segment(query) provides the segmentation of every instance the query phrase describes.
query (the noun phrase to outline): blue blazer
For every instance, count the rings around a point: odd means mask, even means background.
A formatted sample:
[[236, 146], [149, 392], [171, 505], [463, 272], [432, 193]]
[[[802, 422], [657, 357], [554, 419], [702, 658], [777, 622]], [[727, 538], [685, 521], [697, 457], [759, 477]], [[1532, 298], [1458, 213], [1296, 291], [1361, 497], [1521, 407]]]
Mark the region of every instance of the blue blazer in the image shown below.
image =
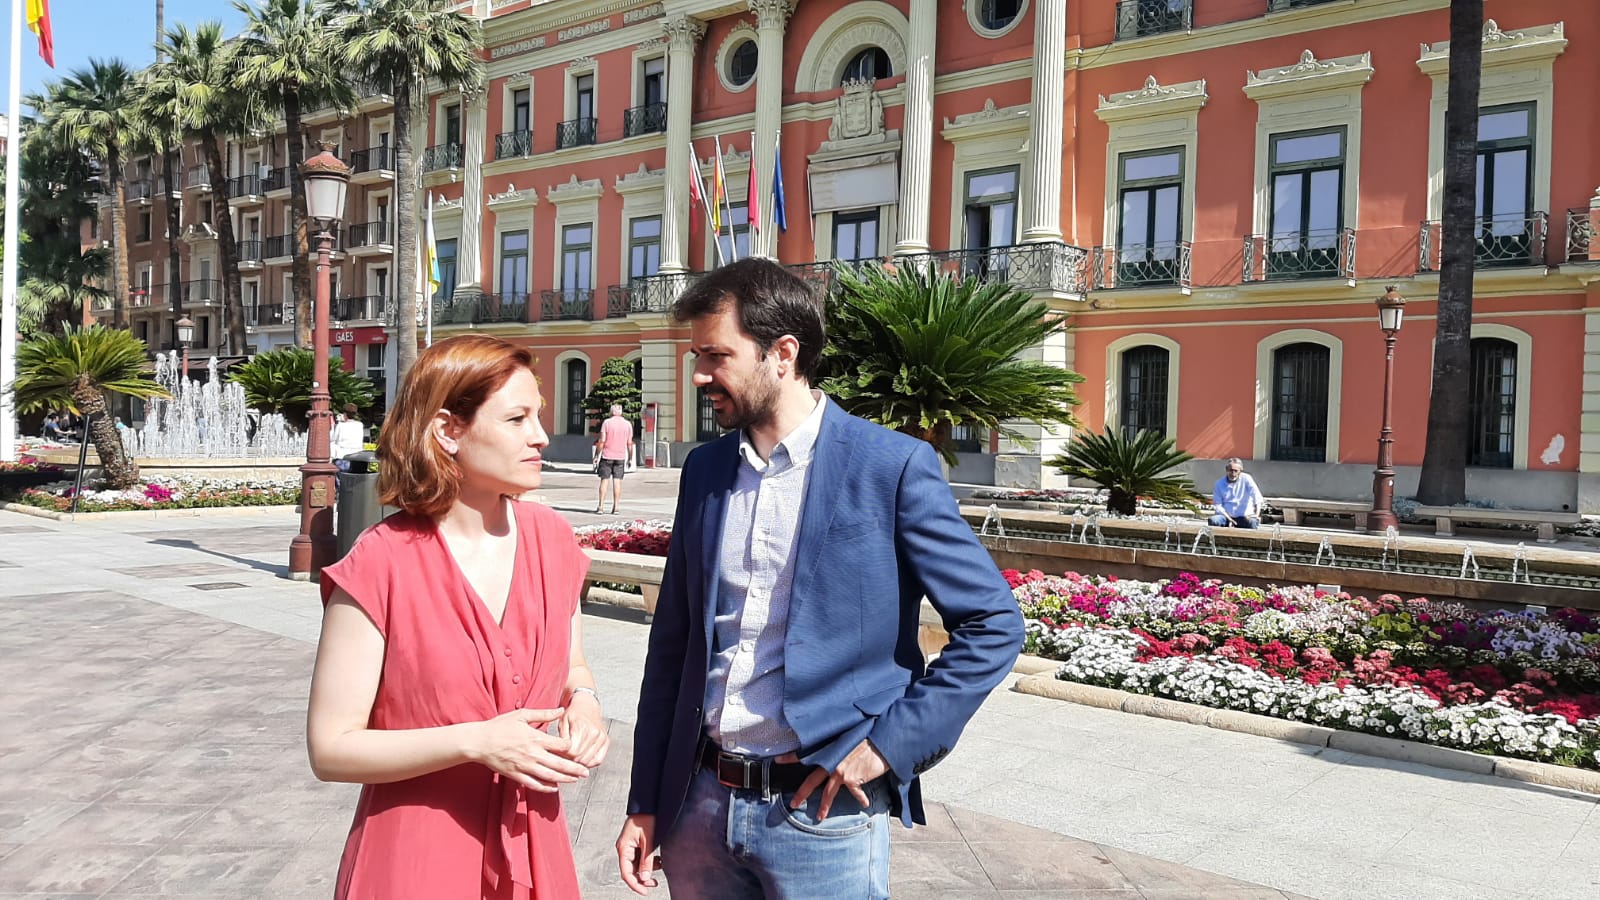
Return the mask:
[[[930, 445], [854, 417], [828, 401], [808, 475], [799, 528], [785, 648], [784, 717], [800, 739], [802, 762], [832, 770], [866, 737], [887, 760], [898, 798], [894, 811], [907, 825], [924, 822], [917, 777], [947, 755], [970, 717], [1011, 668], [1023, 642], [1023, 619], [1006, 582], [958, 509]], [[737, 475], [739, 434], [731, 433], [692, 452], [684, 461], [674, 527], [644, 668], [627, 813], [655, 815], [657, 845], [671, 832], [696, 767], [702, 731], [725, 503]], [[921, 599], [928, 597], [950, 635], [950, 644], [927, 668], [917, 640]]]

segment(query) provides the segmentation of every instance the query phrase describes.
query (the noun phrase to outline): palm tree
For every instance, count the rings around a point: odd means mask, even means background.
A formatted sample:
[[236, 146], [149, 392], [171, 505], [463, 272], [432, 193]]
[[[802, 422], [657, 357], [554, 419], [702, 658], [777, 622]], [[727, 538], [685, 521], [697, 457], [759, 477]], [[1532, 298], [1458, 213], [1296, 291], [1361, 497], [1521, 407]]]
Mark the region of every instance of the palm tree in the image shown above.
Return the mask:
[[[231, 371], [227, 379], [243, 386], [248, 407], [263, 413], [280, 413], [300, 430], [307, 428], [314, 363], [313, 352], [297, 347], [285, 347], [261, 353]], [[347, 403], [362, 408], [369, 407], [375, 400], [375, 389], [370, 379], [336, 365], [329, 368], [329, 391], [334, 408], [341, 408]]]
[[81, 329], [66, 329], [62, 335], [41, 335], [26, 342], [18, 349], [19, 376], [14, 383], [17, 408], [26, 411], [64, 407], [84, 417], [108, 486], [117, 489], [129, 488], [138, 482], [138, 466], [125, 450], [107, 408], [106, 394], [118, 394], [144, 400], [168, 395], [154, 379], [147, 360], [147, 346], [125, 329], [92, 326]]
[[[396, 215], [397, 369], [403, 379], [417, 357], [416, 310], [417, 245], [415, 204], [418, 187], [418, 172], [412, 157], [411, 134], [412, 115], [429, 81], [470, 92], [479, 90], [485, 78], [480, 54], [482, 38], [479, 22], [454, 11], [451, 0], [365, 0], [358, 10], [346, 12], [337, 19], [346, 68], [368, 84], [393, 96], [396, 169]], [[482, 160], [467, 160], [468, 165], [479, 165]]]
[[46, 333], [82, 319], [81, 312], [109, 296], [102, 284], [109, 269], [109, 255], [104, 250], [94, 249], [79, 254], [77, 246], [47, 245], [32, 240], [22, 247], [18, 265], [27, 272], [27, 277], [18, 285], [18, 331], [31, 334]]
[[1470, 338], [1476, 246], [1475, 207], [1477, 187], [1478, 127], [1484, 0], [1451, 0], [1449, 65], [1445, 122], [1444, 179], [1441, 215], [1441, 267], [1426, 444], [1417, 493], [1418, 502], [1431, 505], [1452, 505], [1466, 502], [1466, 467], [1470, 425]]
[[1063, 330], [1065, 322], [1027, 294], [1005, 283], [984, 283], [975, 278], [957, 279], [945, 274], [925, 274], [907, 266], [892, 274], [874, 266], [838, 268], [828, 315], [829, 344], [823, 355], [824, 371], [819, 386], [849, 412], [929, 442], [950, 465], [955, 462], [950, 430], [961, 425], [992, 430], [1020, 442], [1026, 440], [1008, 421], [1025, 420], [1040, 426], [1077, 424], [1072, 409], [1078, 402], [1073, 387], [1083, 377], [1060, 367], [1018, 356]]
[[1174, 468], [1192, 459], [1191, 455], [1177, 449], [1173, 439], [1152, 431], [1140, 429], [1131, 439], [1117, 430], [1102, 434], [1082, 433], [1074, 437], [1066, 451], [1048, 462], [1062, 474], [1087, 479], [1108, 490], [1107, 511], [1131, 516], [1137, 514], [1139, 498], [1144, 497], [1171, 506], [1195, 508], [1200, 499], [1190, 478], [1180, 473], [1168, 473]]
[[111, 198], [112, 263], [109, 278], [113, 309], [113, 325], [126, 330], [129, 322], [126, 304], [129, 258], [126, 237], [126, 188], [123, 169], [126, 143], [135, 128], [137, 81], [134, 71], [119, 59], [91, 59], [88, 68], [74, 70], [60, 84], [49, 87], [43, 105], [43, 124], [62, 146], [75, 148], [98, 161]]
[[248, 133], [263, 126], [264, 110], [253, 93], [235, 88], [238, 63], [237, 45], [224, 39], [222, 23], [208, 20], [192, 29], [181, 23], [165, 33], [162, 45], [164, 59], [153, 67], [149, 75], [150, 94], [171, 99], [179, 111], [180, 123], [186, 135], [196, 138], [206, 165], [218, 235], [223, 305], [229, 350], [236, 355], [244, 352], [246, 338], [237, 239], [229, 209], [229, 191], [222, 148], [224, 135]]
[[[108, 268], [107, 252], [97, 249], [81, 251], [80, 228], [84, 219], [97, 214], [95, 199], [98, 172], [93, 161], [75, 147], [62, 146], [48, 127], [27, 127], [19, 149], [23, 175], [19, 204], [21, 244], [18, 249], [19, 280], [19, 330], [25, 334], [55, 330], [62, 324], [80, 324], [91, 303], [108, 296], [101, 287]], [[35, 109], [45, 109], [47, 100], [35, 95], [28, 100]]]
[[233, 6], [246, 16], [246, 25], [240, 38], [236, 86], [254, 95], [269, 108], [281, 110], [285, 121], [294, 250], [292, 269], [297, 342], [303, 347], [312, 346], [311, 276], [305, 186], [299, 171], [305, 157], [306, 132], [302, 124], [302, 113], [328, 102], [348, 107], [353, 95], [344, 73], [340, 71], [338, 39], [332, 28], [332, 16], [345, 8], [342, 3], [320, 3], [315, 0], [263, 0], [258, 8], [245, 0], [234, 0]]
[[165, 185], [160, 193], [166, 217], [166, 241], [169, 260], [168, 301], [174, 320], [183, 317], [186, 299], [182, 274], [182, 255], [180, 250], [182, 214], [181, 155], [184, 139], [178, 99], [171, 91], [161, 92], [152, 88], [169, 86], [153, 84], [151, 78], [154, 66], [139, 72], [136, 96], [136, 127], [132, 130], [128, 148], [131, 152], [146, 153], [160, 158], [161, 179]]

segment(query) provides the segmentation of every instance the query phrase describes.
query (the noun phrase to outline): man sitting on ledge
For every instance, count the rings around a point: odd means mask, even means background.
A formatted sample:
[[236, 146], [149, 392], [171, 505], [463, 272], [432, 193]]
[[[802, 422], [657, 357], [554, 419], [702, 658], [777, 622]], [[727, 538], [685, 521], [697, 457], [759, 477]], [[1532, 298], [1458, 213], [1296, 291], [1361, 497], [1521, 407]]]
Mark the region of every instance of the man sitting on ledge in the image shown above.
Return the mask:
[[1235, 457], [1226, 461], [1225, 475], [1216, 482], [1213, 492], [1214, 513], [1208, 521], [1212, 526], [1225, 527], [1258, 528], [1264, 500], [1262, 493], [1251, 476], [1244, 473], [1242, 460]]

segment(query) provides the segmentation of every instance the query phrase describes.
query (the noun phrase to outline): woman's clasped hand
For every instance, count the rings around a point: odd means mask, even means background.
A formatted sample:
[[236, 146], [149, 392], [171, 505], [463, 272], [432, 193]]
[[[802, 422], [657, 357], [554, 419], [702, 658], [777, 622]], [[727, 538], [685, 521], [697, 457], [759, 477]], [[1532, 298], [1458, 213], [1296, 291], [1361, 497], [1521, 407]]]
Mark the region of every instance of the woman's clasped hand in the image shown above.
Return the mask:
[[[590, 723], [570, 726], [571, 711], [559, 709], [517, 709], [480, 723], [467, 750], [467, 757], [536, 792], [556, 792], [562, 784], [572, 783], [587, 776], [590, 769], [599, 765], [608, 748], [608, 739], [602, 730], [597, 739]], [[560, 722], [562, 734], [550, 734], [546, 729], [550, 722]], [[584, 736], [582, 741], [565, 733], [574, 728]], [[593, 699], [581, 694], [581, 702], [593, 705]]]

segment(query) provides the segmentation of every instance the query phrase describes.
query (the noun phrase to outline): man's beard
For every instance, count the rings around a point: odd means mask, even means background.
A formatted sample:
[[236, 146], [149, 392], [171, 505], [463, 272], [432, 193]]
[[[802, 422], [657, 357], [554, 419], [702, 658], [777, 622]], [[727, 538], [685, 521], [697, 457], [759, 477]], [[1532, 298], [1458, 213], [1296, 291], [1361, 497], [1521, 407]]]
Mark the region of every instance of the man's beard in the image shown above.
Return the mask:
[[772, 378], [768, 363], [764, 358], [755, 371], [747, 390], [743, 396], [736, 396], [730, 392], [713, 388], [707, 393], [720, 393], [724, 400], [723, 409], [715, 413], [716, 422], [724, 431], [741, 431], [768, 424], [772, 421], [775, 415], [780, 389], [776, 379]]

